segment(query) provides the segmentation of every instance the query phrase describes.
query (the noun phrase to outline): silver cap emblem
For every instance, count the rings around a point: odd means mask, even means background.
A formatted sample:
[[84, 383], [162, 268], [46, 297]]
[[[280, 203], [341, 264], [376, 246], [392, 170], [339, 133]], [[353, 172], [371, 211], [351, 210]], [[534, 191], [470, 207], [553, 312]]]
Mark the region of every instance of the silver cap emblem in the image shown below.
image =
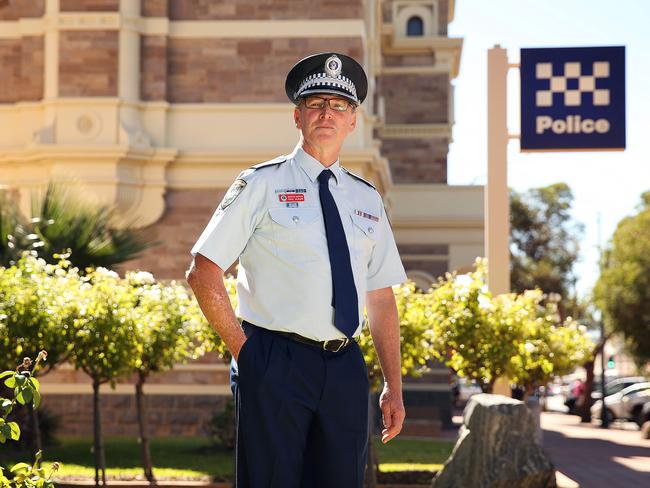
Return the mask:
[[327, 75], [332, 77], [336, 77], [341, 74], [342, 67], [342, 63], [340, 59], [335, 54], [326, 59], [325, 66], [325, 71]]

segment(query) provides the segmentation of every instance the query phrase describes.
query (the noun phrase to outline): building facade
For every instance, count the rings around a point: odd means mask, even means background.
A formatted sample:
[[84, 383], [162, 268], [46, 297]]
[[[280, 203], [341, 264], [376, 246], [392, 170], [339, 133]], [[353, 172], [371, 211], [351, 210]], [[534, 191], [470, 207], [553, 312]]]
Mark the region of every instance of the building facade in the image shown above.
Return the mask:
[[[447, 37], [447, 25], [453, 18], [454, 0], [170, 0], [0, 0], [0, 185], [16, 191], [23, 211], [28, 215], [33, 191], [41, 191], [50, 180], [74, 180], [86, 198], [115, 205], [160, 245], [124, 267], [146, 269], [162, 279], [182, 279], [189, 262], [189, 250], [234, 178], [244, 168], [291, 151], [300, 136], [291, 122], [292, 107], [284, 92], [284, 76], [297, 60], [315, 52], [338, 51], [358, 59], [369, 73], [369, 97], [359, 113], [357, 129], [345, 143], [341, 164], [373, 182], [384, 197], [408, 276], [424, 289], [447, 270], [469, 270], [475, 257], [483, 254], [483, 188], [447, 186], [447, 154], [453, 127], [453, 79], [459, 72], [462, 40]], [[195, 434], [229, 394], [227, 368], [214, 357], [154, 377], [147, 391], [157, 434]], [[80, 433], [90, 432], [90, 383], [82, 374], [64, 367], [42, 379], [46, 406], [64, 416], [66, 424]], [[426, 378], [405, 385], [416, 413], [420, 408], [423, 419], [439, 416], [435, 404], [443, 404], [449, 396], [446, 369], [434, 367]], [[132, 385], [125, 382], [106, 392], [104, 417], [110, 433], [135, 433], [135, 415], [131, 399]]]

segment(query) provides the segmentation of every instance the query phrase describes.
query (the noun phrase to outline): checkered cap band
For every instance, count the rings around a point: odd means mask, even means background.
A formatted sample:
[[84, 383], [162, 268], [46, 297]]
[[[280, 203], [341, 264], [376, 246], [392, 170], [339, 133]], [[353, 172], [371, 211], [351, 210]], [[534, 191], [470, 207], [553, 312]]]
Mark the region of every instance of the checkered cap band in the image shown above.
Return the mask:
[[309, 76], [303, 80], [295, 94], [296, 99], [306, 92], [312, 92], [316, 89], [320, 89], [338, 91], [342, 92], [353, 99], [357, 104], [360, 103], [358, 99], [355, 84], [348, 78], [341, 75], [334, 77], [330, 76], [325, 73], [316, 73]]

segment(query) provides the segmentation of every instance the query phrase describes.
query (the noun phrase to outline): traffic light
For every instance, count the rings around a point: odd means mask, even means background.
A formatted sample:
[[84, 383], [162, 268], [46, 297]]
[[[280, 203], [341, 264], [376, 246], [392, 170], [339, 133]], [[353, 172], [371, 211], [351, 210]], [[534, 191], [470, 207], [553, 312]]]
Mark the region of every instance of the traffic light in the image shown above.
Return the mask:
[[615, 366], [615, 360], [614, 356], [609, 356], [607, 363], [607, 368], [609, 369], [613, 369]]

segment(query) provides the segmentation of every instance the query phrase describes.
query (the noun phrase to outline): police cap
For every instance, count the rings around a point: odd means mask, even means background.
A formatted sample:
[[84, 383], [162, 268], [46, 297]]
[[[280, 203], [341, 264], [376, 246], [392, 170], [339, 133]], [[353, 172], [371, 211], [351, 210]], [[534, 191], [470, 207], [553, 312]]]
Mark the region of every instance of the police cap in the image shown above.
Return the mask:
[[309, 56], [301, 60], [291, 69], [286, 78], [285, 87], [286, 94], [293, 103], [298, 104], [301, 98], [315, 94], [329, 94], [341, 96], [358, 105], [363, 102], [367, 94], [367, 77], [361, 65], [351, 57], [337, 53], [329, 52]]

